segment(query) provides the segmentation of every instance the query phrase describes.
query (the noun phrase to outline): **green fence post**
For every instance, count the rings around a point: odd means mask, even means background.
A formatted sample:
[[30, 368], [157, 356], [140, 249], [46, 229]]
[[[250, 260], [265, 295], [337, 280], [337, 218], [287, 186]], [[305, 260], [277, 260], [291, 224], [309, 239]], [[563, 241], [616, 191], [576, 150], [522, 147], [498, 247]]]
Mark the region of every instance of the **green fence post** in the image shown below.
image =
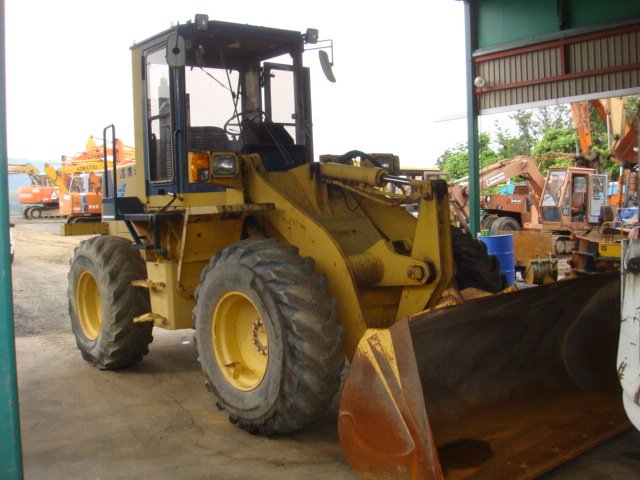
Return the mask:
[[479, 172], [480, 166], [479, 162], [478, 129], [478, 112], [474, 89], [475, 66], [473, 60], [473, 53], [477, 44], [476, 37], [474, 2], [469, 0], [465, 0], [464, 4], [465, 8], [465, 32], [467, 104], [468, 152], [469, 177], [469, 230], [474, 239], [480, 230], [479, 184]]
[[0, 38], [1, 42], [0, 53], [0, 478], [8, 480], [19, 480], [23, 478], [21, 442], [17, 383], [11, 273], [11, 266], [9, 258], [9, 222], [6, 127], [5, 25], [4, 0], [0, 0]]

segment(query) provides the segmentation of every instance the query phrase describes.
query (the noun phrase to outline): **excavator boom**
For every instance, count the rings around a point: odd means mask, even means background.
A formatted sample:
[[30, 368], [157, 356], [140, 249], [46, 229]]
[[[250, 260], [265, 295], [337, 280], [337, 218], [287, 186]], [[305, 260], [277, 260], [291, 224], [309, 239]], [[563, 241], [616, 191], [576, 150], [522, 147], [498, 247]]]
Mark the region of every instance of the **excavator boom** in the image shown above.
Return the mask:
[[[531, 205], [535, 212], [532, 217], [537, 219], [538, 215], [537, 210], [545, 185], [545, 178], [542, 174], [532, 158], [527, 156], [518, 156], [513, 158], [500, 161], [490, 165], [480, 170], [479, 184], [482, 191], [505, 182], [515, 177], [520, 176], [524, 177], [527, 183], [529, 194], [531, 198]], [[468, 191], [466, 185], [451, 184], [449, 193], [451, 200], [451, 207], [460, 221], [462, 227], [468, 228], [469, 204]]]

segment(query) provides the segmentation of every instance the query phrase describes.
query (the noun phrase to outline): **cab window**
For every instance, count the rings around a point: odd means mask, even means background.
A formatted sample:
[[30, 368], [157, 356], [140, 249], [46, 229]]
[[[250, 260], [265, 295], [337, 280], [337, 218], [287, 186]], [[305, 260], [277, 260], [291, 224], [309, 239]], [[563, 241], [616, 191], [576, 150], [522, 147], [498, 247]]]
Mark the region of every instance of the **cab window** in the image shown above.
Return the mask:
[[165, 57], [165, 49], [163, 48], [146, 56], [147, 96], [147, 109], [149, 157], [149, 180], [153, 183], [167, 183], [172, 181], [174, 177], [174, 170], [172, 156], [172, 137], [170, 91], [169, 82], [169, 69]]

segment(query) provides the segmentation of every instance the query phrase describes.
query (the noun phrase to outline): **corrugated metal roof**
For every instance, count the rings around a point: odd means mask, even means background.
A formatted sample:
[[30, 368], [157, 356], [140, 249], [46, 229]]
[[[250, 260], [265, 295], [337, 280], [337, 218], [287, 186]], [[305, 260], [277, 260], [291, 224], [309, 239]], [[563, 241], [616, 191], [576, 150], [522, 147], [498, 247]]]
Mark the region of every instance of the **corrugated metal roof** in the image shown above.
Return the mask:
[[560, 99], [571, 97], [587, 97], [610, 91], [640, 92], [640, 24], [625, 27], [486, 55], [474, 58], [477, 74], [485, 79], [487, 85], [476, 89], [480, 113], [486, 113], [516, 106], [521, 107], [555, 103]]

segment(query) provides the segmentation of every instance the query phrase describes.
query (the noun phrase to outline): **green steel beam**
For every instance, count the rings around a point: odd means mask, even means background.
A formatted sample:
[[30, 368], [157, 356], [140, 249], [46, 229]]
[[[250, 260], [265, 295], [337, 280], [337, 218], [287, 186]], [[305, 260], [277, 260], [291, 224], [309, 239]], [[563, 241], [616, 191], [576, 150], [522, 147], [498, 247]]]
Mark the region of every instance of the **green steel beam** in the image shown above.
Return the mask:
[[0, 169], [0, 478], [8, 480], [21, 480], [23, 476], [16, 366], [11, 274], [11, 267], [9, 257], [9, 222], [7, 160], [6, 117], [5, 32], [5, 19], [4, 0], [0, 0]]
[[480, 49], [491, 47], [499, 48], [505, 44], [522, 41], [529, 42], [550, 35], [560, 34], [572, 29], [591, 28], [596, 26], [609, 25], [628, 22], [640, 18], [640, 2], [635, 0], [475, 0], [476, 7], [474, 20], [477, 26], [476, 47]]
[[466, 56], [467, 113], [468, 145], [469, 180], [469, 230], [474, 239], [479, 231], [480, 225], [479, 190], [479, 169], [480, 169], [479, 158], [478, 113], [477, 103], [474, 92], [474, 88], [475, 68], [472, 55], [476, 48], [475, 17], [475, 2], [469, 0], [465, 0], [464, 4], [465, 8], [465, 26], [466, 38], [465, 42]]

